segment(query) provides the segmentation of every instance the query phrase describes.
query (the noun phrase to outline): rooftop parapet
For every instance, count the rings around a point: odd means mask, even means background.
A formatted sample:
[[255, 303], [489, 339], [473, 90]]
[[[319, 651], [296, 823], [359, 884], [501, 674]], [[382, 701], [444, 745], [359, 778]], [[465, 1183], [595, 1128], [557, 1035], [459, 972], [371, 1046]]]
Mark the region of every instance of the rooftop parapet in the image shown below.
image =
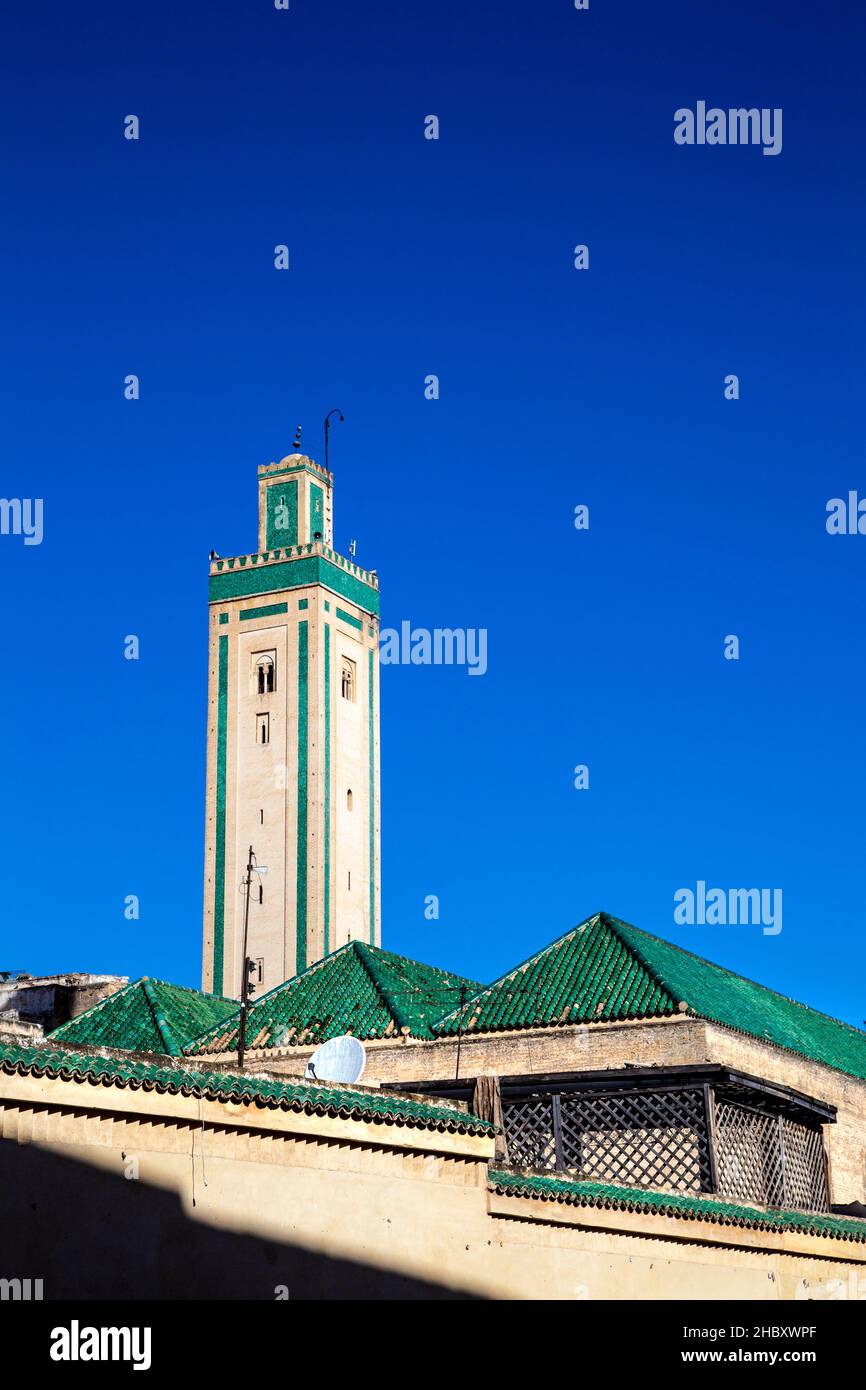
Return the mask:
[[281, 461], [258, 466], [258, 477], [262, 478], [273, 474], [298, 468], [307, 468], [319, 474], [325, 482], [331, 484], [333, 480], [333, 473], [308, 456], [298, 453], [284, 457]]
[[210, 572], [212, 576], [236, 570], [318, 556], [325, 558], [369, 586], [378, 589], [378, 574], [374, 571], [366, 571], [320, 541], [297, 546], [281, 548], [243, 556], [221, 557], [210, 562]]

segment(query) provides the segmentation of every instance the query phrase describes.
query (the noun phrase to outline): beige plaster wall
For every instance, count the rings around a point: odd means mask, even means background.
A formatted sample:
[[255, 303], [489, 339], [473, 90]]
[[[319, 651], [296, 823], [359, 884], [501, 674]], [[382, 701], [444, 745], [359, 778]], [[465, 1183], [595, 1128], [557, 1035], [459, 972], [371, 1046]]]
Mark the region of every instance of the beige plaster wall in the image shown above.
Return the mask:
[[813, 1237], [777, 1235], [667, 1218], [570, 1207], [491, 1195], [485, 1179], [493, 1141], [399, 1126], [313, 1116], [68, 1082], [1, 1075], [0, 1085], [0, 1277], [43, 1278], [46, 1297], [199, 1297], [300, 1298], [465, 1296], [520, 1299], [719, 1298], [775, 1299], [822, 1293], [834, 1280], [854, 1289], [866, 1269], [864, 1248]]

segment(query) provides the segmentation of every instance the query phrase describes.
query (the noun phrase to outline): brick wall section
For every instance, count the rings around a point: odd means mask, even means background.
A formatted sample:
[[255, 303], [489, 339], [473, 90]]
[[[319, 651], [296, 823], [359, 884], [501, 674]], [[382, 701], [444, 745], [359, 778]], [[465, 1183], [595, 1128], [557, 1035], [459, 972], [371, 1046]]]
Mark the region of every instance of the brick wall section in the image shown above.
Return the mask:
[[[478, 1075], [537, 1074], [548, 1072], [623, 1068], [628, 1062], [640, 1065], [673, 1065], [706, 1061], [705, 1022], [684, 1016], [675, 1019], [571, 1026], [464, 1037], [460, 1045], [459, 1076], [467, 1079]], [[363, 1083], [450, 1079], [457, 1075], [458, 1041], [450, 1038], [427, 1042], [406, 1037], [396, 1040], [366, 1042], [367, 1062]], [[296, 1048], [247, 1054], [250, 1070], [265, 1070], [274, 1075], [300, 1076], [314, 1048]], [[218, 1059], [208, 1059], [213, 1066]]]
[[[469, 1077], [481, 1074], [514, 1074], [621, 1068], [630, 1063], [666, 1065], [705, 1060], [705, 1026], [701, 1020], [685, 1018], [634, 1023], [580, 1025], [463, 1037], [460, 1047], [460, 1076]], [[435, 1079], [455, 1076], [458, 1050], [456, 1038], [431, 1043], [415, 1042], [389, 1048], [387, 1055], [377, 1048], [368, 1050], [368, 1074], [372, 1080]]]

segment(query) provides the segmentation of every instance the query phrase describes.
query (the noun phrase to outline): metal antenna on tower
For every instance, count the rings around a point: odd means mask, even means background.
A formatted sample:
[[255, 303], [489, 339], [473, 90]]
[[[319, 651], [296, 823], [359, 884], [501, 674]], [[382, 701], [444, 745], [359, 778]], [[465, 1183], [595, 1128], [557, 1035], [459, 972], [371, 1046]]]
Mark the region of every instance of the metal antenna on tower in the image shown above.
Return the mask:
[[324, 422], [324, 466], [327, 471], [329, 468], [329, 435], [331, 426], [330, 421], [332, 415], [337, 415], [340, 422], [344, 422], [344, 416], [341, 410], [335, 408], [326, 415]]
[[455, 1079], [459, 1079], [460, 1063], [460, 1058], [463, 1030], [464, 1012], [466, 1001], [467, 989], [466, 985], [461, 985], [460, 990], [460, 1013], [458, 1025], [457, 1050], [456, 1060]]
[[[243, 884], [245, 891], [245, 901], [243, 947], [243, 959], [241, 1001], [238, 1036], [238, 1069], [243, 1070], [246, 1045], [246, 1019], [250, 995], [255, 992], [249, 977], [256, 967], [255, 961], [249, 959], [247, 954], [248, 942], [250, 891], [253, 872], [261, 876], [269, 871], [266, 866], [257, 865], [252, 845], [250, 845], [246, 874]], [[258, 901], [262, 901], [261, 884]]]

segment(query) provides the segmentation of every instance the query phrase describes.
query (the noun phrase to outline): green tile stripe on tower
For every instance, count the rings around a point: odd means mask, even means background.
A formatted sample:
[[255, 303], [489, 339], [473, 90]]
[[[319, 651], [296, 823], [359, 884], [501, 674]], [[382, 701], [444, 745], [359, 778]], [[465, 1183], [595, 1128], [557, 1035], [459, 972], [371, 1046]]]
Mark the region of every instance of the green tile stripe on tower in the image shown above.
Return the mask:
[[297, 812], [296, 935], [296, 952], [295, 973], [299, 973], [307, 967], [307, 905], [308, 751], [308, 688], [309, 664], [308, 622], [303, 620], [298, 626], [298, 741]]
[[227, 636], [220, 636], [218, 656], [218, 696], [217, 719], [214, 886], [213, 933], [213, 971], [212, 990], [220, 995], [226, 986], [223, 977], [224, 959], [225, 837], [226, 815], [226, 776], [228, 677], [229, 657]]
[[309, 502], [309, 539], [313, 540], [317, 531], [324, 535], [323, 491], [321, 487], [311, 483], [309, 490], [310, 495]]
[[370, 849], [370, 943], [376, 945], [375, 932], [375, 790], [374, 757], [375, 742], [374, 737], [374, 661], [372, 647], [369, 652], [368, 676], [369, 704], [369, 748], [368, 752], [369, 768], [369, 827]]
[[331, 845], [330, 783], [331, 677], [330, 638], [330, 624], [324, 623], [324, 736], [325, 740], [324, 759], [324, 826], [323, 955], [329, 954], [330, 881]]
[[289, 606], [285, 603], [272, 604], [240, 611], [239, 616], [239, 621], [245, 621], [265, 618], [287, 613]]
[[363, 623], [358, 619], [338, 606], [336, 608], [336, 616], [341, 620], [359, 631], [363, 629]]

